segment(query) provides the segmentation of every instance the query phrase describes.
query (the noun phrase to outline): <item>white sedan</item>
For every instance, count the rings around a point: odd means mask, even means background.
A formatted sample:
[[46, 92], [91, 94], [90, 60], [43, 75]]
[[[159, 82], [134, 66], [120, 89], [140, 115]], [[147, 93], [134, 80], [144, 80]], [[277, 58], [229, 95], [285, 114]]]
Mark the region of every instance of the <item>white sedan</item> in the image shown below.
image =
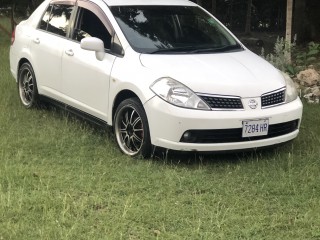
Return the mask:
[[113, 126], [118, 145], [124, 153], [131, 156], [140, 155], [148, 158], [155, 147], [186, 151], [204, 151], [237, 150], [263, 147], [282, 143], [293, 139], [298, 135], [302, 114], [302, 105], [292, 80], [264, 60], [247, 49], [237, 38], [206, 10], [188, 0], [45, 0], [28, 19], [18, 25], [12, 35], [12, 42], [10, 50], [10, 64], [12, 73], [17, 82], [21, 101], [26, 108], [35, 107], [41, 100], [49, 100], [96, 121]]

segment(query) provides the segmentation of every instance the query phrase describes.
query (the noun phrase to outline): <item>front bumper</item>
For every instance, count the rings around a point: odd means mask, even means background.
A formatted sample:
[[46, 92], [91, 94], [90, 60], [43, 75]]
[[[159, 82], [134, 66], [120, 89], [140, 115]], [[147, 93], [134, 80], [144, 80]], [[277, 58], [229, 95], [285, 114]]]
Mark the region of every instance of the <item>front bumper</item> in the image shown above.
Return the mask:
[[[188, 109], [176, 107], [155, 96], [144, 105], [147, 115], [149, 123], [151, 141], [153, 145], [170, 149], [184, 151], [218, 151], [237, 150], [263, 147], [277, 144], [289, 141], [295, 138], [299, 132], [299, 127], [301, 120], [303, 107], [299, 98], [290, 103], [277, 106], [271, 108], [263, 109], [232, 111], [205, 111]], [[241, 129], [243, 120], [265, 119], [269, 118], [269, 126], [298, 120], [298, 125], [296, 129], [288, 133], [279, 136], [256, 140], [244, 141], [205, 143], [189, 143], [180, 141], [184, 133], [189, 130], [212, 130]]]

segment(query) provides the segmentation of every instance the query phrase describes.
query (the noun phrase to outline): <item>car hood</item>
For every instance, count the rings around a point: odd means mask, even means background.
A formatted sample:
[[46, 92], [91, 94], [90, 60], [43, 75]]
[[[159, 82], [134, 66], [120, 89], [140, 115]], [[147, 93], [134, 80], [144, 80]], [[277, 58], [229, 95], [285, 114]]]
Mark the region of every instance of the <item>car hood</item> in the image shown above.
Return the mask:
[[281, 88], [285, 86], [285, 81], [279, 71], [260, 57], [247, 50], [239, 52], [207, 54], [177, 54], [173, 55], [169, 54], [141, 54], [140, 58], [141, 64], [145, 67], [159, 72], [164, 77], [170, 77], [182, 83], [187, 86], [195, 92], [200, 93], [227, 95], [246, 97], [258, 97], [265, 93]]

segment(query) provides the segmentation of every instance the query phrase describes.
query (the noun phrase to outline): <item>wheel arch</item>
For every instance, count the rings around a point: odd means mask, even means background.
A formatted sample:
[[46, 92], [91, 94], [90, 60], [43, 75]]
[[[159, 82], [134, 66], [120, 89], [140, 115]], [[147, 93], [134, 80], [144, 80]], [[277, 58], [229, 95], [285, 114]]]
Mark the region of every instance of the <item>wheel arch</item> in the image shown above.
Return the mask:
[[17, 73], [19, 73], [19, 70], [24, 63], [28, 63], [33, 67], [30, 61], [26, 58], [21, 58], [18, 63], [17, 68]]
[[115, 113], [116, 113], [116, 110], [121, 102], [127, 99], [131, 98], [135, 98], [139, 99], [140, 102], [142, 107], [143, 107], [143, 105], [140, 99], [137, 94], [130, 90], [126, 89], [119, 92], [114, 99], [112, 107], [112, 115], [110, 121], [110, 125], [113, 125]]
[[18, 79], [19, 71], [21, 67], [24, 63], [28, 63], [32, 66], [30, 62], [27, 58], [23, 57], [19, 59], [19, 60], [12, 69], [11, 71], [13, 76], [16, 81], [17, 83], [18, 81]]

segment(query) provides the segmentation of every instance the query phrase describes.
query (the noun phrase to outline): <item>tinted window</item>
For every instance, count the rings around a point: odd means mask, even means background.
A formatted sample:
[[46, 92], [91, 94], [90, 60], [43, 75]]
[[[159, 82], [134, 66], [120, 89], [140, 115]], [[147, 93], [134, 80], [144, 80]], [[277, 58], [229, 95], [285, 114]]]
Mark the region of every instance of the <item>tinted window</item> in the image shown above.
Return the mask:
[[103, 23], [94, 13], [87, 9], [83, 8], [81, 8], [78, 22], [77, 26], [74, 31], [73, 38], [74, 40], [79, 41], [84, 38], [87, 37], [96, 37], [102, 40], [104, 43], [105, 48], [110, 49], [111, 43], [111, 36], [110, 34]]
[[61, 36], [66, 36], [69, 29], [71, 14], [74, 7], [69, 5], [51, 5], [53, 6], [49, 6], [40, 23], [39, 28], [55, 34], [57, 34]]
[[198, 7], [182, 6], [113, 6], [111, 10], [125, 35], [131, 45], [136, 51], [149, 53], [160, 50], [180, 49], [184, 51], [188, 48], [193, 51], [197, 49], [222, 49], [232, 49], [227, 47], [233, 46], [239, 50], [240, 47], [235, 39], [212, 17]]

